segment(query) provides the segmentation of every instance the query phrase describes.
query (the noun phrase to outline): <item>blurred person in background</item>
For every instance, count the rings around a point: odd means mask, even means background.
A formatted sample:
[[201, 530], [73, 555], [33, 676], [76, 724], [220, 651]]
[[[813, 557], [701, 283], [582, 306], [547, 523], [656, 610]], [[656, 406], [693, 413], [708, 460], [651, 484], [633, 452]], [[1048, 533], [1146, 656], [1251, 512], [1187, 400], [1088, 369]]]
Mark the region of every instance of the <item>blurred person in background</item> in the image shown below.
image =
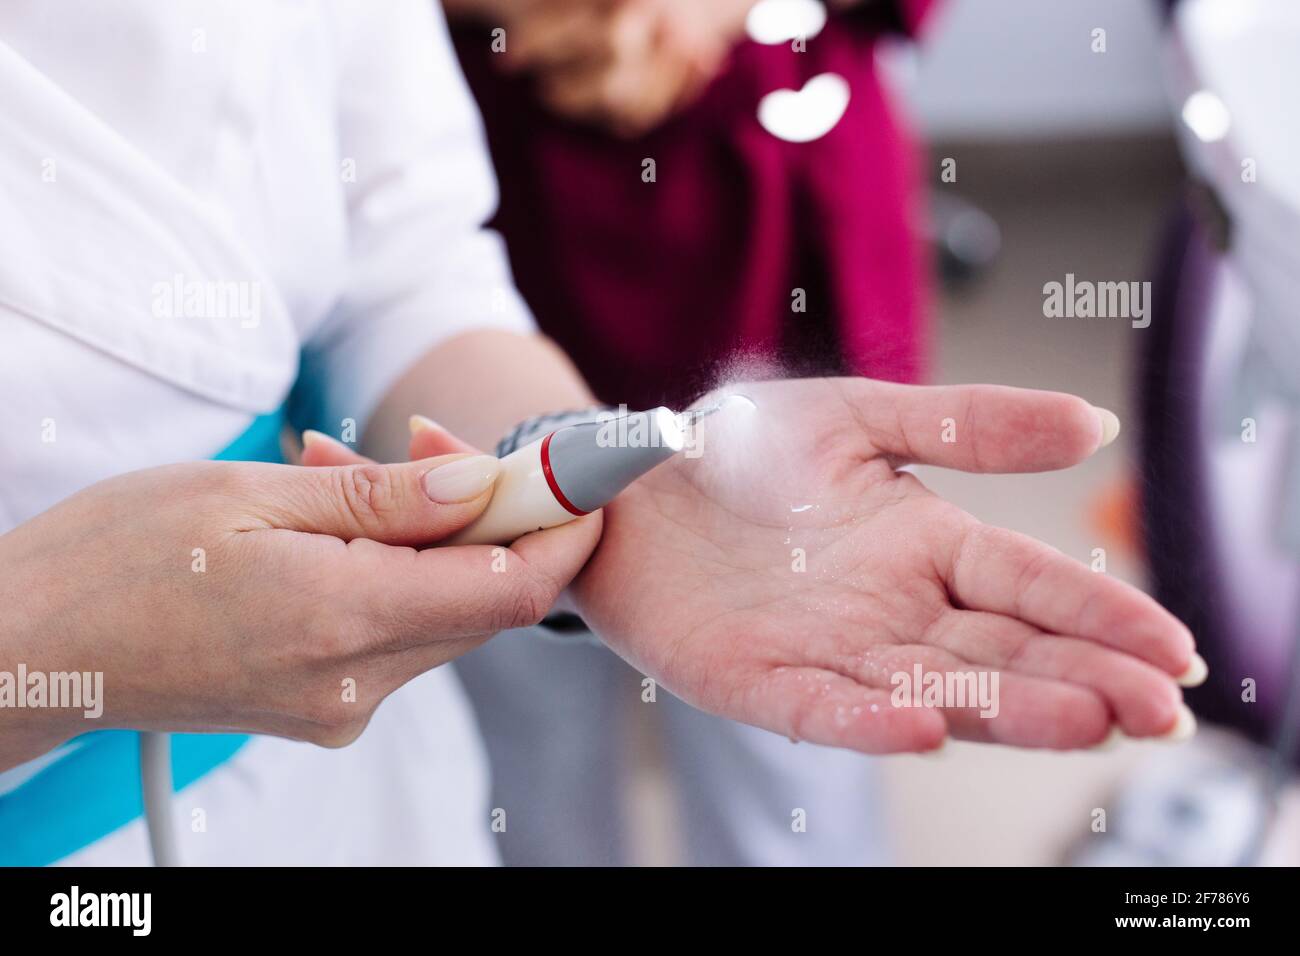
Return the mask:
[[[782, 355], [782, 369], [915, 382], [926, 368], [925, 285], [916, 219], [921, 196], [911, 145], [878, 76], [873, 47], [886, 34], [914, 35], [932, 0], [867, 0], [832, 3], [825, 26], [812, 38], [766, 45], [747, 39], [746, 20], [755, 0], [444, 0], [462, 66], [483, 114], [502, 197], [492, 224], [506, 239], [516, 282], [543, 330], [570, 354], [601, 400], [639, 407], [682, 402], [727, 373], [737, 356]], [[487, 645], [458, 663], [488, 742], [498, 802], [516, 821], [500, 842], [507, 863], [612, 863], [628, 858], [618, 798], [624, 730], [615, 718], [643, 690], [626, 664], [600, 647], [575, 641], [563, 646], [526, 632]], [[705, 715], [664, 693], [655, 706], [677, 785], [689, 863], [703, 864], [868, 864], [887, 860], [875, 766], [857, 755], [804, 746]], [[811, 142], [786, 142], [762, 127], [755, 113], [762, 96], [826, 73], [843, 76], [851, 90], [847, 110], [826, 136]], [[796, 807], [816, 822], [803, 833], [791, 827]], [[646, 159], [654, 160], [653, 181], [642, 178]]]

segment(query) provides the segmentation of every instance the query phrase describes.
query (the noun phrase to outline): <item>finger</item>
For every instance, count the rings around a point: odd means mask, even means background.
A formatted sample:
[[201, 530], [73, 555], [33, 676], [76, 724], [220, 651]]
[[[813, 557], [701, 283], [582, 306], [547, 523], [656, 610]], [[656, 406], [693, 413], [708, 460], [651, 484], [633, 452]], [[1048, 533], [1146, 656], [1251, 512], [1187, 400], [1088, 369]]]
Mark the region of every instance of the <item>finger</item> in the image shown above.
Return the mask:
[[1077, 464], [1114, 439], [1120, 426], [1113, 413], [1095, 407], [1074, 395], [989, 385], [922, 387], [844, 378], [844, 391], [874, 447], [902, 463], [922, 463], [974, 472], [1013, 473], [1057, 470]]
[[[410, 420], [411, 437], [408, 452], [411, 460], [439, 457], [450, 454], [479, 454], [478, 449], [453, 435], [444, 428], [425, 416], [413, 415]], [[367, 463], [373, 461], [327, 435], [310, 429], [303, 432], [303, 451], [300, 457], [300, 464], [313, 467], [335, 466]]]
[[308, 468], [268, 465], [242, 466], [247, 482], [239, 487], [246, 497], [240, 508], [259, 523], [248, 529], [277, 528], [330, 535], [348, 541], [362, 537], [394, 545], [426, 545], [442, 539], [474, 521], [486, 507], [501, 463], [491, 456], [454, 455], [399, 464], [382, 465], [373, 463]]
[[1136, 656], [1179, 679], [1194, 671], [1198, 663], [1193, 638], [1187, 628], [1149, 596], [1126, 584], [1090, 569], [1047, 545], [1015, 532], [976, 523], [960, 536], [956, 552], [942, 571], [951, 596], [966, 609], [987, 611], [1012, 617], [1050, 632], [1081, 637]]
[[476, 641], [497, 631], [538, 624], [586, 562], [600, 537], [601, 517], [596, 513], [564, 525], [525, 536], [510, 547], [481, 545], [411, 551], [363, 541], [348, 545], [356, 563], [346, 572], [355, 594], [370, 610], [370, 617], [384, 621], [394, 650], [408, 651], [409, 678], [446, 660], [447, 639]]
[[1076, 684], [1093, 690], [1105, 700], [1121, 729], [1131, 737], [1157, 737], [1169, 734], [1177, 727], [1183, 705], [1181, 692], [1168, 674], [1137, 658], [1085, 640], [1049, 634], [1024, 623], [1000, 615], [983, 612], [952, 611], [933, 626], [934, 644], [969, 662], [1029, 676]]
[[412, 460], [436, 457], [448, 454], [482, 454], [478, 449], [454, 435], [449, 431], [425, 416], [413, 415], [409, 422], [411, 433], [408, 456]]
[[303, 450], [300, 457], [300, 464], [309, 467], [327, 467], [369, 463], [373, 461], [329, 436], [317, 431], [309, 429], [302, 433]]
[[603, 512], [597, 511], [578, 519], [553, 528], [527, 534], [511, 544], [509, 550], [537, 574], [545, 576], [551, 583], [557, 593], [567, 587], [598, 543], [603, 525]]
[[1092, 747], [1106, 739], [1112, 724], [1111, 710], [1101, 696], [1087, 688], [1059, 681], [1036, 678], [973, 663], [939, 647], [919, 644], [876, 645], [866, 654], [839, 662], [837, 670], [869, 687], [889, 691], [891, 706], [903, 709], [938, 706], [952, 735], [967, 740], [1036, 748], [1067, 749]]
[[814, 667], [777, 667], [754, 680], [740, 699], [738, 719], [798, 741], [852, 749], [863, 753], [878, 754], [933, 751], [941, 746], [948, 732], [944, 718], [938, 710], [922, 708], [901, 709], [890, 705], [889, 692], [868, 688], [839, 673]]
[[942, 709], [953, 737], [963, 740], [1019, 747], [1059, 750], [1092, 749], [1109, 738], [1113, 722], [1108, 706], [1098, 694], [1084, 687], [1011, 673], [990, 671], [998, 676], [999, 703], [996, 715], [971, 707]]

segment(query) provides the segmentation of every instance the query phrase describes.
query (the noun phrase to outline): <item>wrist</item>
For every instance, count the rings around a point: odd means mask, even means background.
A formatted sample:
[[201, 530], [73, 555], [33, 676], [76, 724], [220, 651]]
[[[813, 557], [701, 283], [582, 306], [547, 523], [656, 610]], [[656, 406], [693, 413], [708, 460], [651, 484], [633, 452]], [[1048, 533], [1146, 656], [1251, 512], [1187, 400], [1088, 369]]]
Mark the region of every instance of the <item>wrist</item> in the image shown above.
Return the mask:
[[[48, 753], [85, 730], [98, 728], [81, 726], [84, 709], [81, 704], [101, 706], [102, 680], [97, 683], [89, 700], [76, 699], [70, 702], [63, 698], [71, 686], [60, 679], [65, 672], [49, 672], [13, 641], [8, 629], [0, 635], [0, 773]], [[79, 682], [85, 675], [77, 675], [75, 679]]]
[[[5, 585], [0, 591], [0, 608], [4, 609], [0, 622], [0, 772], [45, 754], [85, 730], [80, 726], [83, 710], [75, 707], [61, 707], [63, 684], [56, 688], [60, 696], [55, 700], [56, 689], [50, 686], [51, 672], [64, 673], [43, 650], [37, 597], [40, 592], [34, 580], [29, 580], [15, 570], [30, 562], [14, 560], [13, 556], [0, 553], [0, 568]], [[0, 536], [0, 544], [8, 543], [10, 535]]]

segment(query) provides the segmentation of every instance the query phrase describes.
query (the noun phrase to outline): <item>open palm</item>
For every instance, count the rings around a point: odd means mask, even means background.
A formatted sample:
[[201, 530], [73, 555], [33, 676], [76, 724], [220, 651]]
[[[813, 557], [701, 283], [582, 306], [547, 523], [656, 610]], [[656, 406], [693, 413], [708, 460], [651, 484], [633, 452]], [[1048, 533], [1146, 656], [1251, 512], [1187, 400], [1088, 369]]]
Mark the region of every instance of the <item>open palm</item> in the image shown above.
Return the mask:
[[[800, 739], [876, 753], [933, 750], [948, 736], [1033, 747], [1080, 748], [1102, 742], [1114, 724], [1131, 736], [1182, 734], [1191, 728], [1177, 683], [1202, 677], [1189, 632], [1150, 598], [1027, 537], [985, 525], [936, 496], [900, 466], [915, 462], [983, 472], [1042, 471], [1072, 466], [1101, 447], [1105, 425], [1102, 412], [1073, 396], [988, 386], [923, 388], [844, 378], [773, 382], [742, 387], [758, 407], [735, 403], [700, 424], [700, 457], [678, 457], [644, 478], [607, 507], [601, 544], [574, 586], [578, 608], [599, 636], [634, 665], [695, 706]], [[918, 667], [923, 674], [987, 673], [984, 688], [997, 688], [994, 706], [945, 699], [942, 706], [901, 706], [892, 690]]]

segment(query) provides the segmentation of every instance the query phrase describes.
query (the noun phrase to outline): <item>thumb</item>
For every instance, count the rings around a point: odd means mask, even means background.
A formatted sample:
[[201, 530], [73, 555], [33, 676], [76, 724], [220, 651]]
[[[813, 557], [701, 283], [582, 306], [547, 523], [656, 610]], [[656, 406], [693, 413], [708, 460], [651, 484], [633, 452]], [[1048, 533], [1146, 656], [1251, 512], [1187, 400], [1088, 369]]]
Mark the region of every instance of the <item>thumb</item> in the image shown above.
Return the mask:
[[492, 456], [456, 454], [387, 466], [369, 462], [335, 467], [275, 467], [270, 485], [258, 485], [263, 496], [255, 511], [274, 527], [303, 532], [327, 534], [347, 541], [361, 537], [389, 544], [418, 546], [433, 543], [469, 525], [485, 510], [500, 469], [499, 460]]

